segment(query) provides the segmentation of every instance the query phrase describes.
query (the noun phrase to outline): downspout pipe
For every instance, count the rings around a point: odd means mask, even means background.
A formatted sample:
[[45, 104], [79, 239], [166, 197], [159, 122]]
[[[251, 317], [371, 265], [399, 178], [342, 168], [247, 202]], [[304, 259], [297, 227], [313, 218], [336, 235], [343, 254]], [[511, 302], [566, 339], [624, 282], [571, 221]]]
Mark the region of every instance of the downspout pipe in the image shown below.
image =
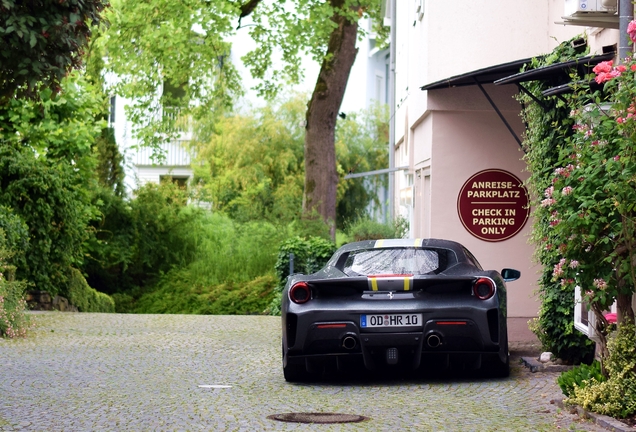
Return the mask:
[[389, 196], [388, 211], [389, 221], [393, 222], [395, 215], [395, 174], [394, 170], [395, 164], [395, 136], [396, 132], [395, 121], [396, 108], [395, 87], [396, 42], [396, 0], [390, 0], [390, 43], [389, 76], [389, 107], [390, 111], [389, 128], [389, 183], [388, 187], [389, 191]]
[[633, 53], [633, 45], [627, 32], [628, 25], [634, 18], [634, 6], [631, 0], [619, 0], [619, 36], [618, 59], [620, 63], [624, 62], [630, 53]]

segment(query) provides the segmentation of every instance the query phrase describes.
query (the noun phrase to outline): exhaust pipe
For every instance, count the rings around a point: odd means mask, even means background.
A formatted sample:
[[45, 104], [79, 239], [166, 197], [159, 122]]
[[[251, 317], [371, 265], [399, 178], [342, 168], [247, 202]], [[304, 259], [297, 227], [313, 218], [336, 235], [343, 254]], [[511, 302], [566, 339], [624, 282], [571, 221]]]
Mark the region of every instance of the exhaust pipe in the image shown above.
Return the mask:
[[428, 336], [426, 340], [427, 344], [430, 348], [435, 348], [439, 347], [442, 343], [442, 341], [440, 335], [433, 333]]
[[342, 347], [348, 350], [353, 350], [351, 349], [357, 348], [356, 347], [358, 343], [356, 336], [353, 334], [348, 334], [343, 337], [342, 342], [342, 344], [341, 342]]

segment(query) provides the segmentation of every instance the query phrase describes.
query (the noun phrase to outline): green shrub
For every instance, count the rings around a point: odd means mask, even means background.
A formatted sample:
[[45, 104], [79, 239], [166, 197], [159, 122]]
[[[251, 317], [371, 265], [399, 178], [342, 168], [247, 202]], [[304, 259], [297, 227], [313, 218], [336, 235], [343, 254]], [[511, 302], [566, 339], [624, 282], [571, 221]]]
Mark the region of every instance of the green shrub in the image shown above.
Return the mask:
[[203, 314], [224, 314], [228, 315], [239, 314], [245, 315], [250, 314], [263, 314], [271, 302], [275, 294], [276, 280], [275, 276], [271, 273], [255, 279], [246, 283], [230, 283], [224, 284], [214, 287], [207, 296], [208, 304], [203, 307], [197, 312]]
[[24, 263], [25, 253], [29, 246], [29, 234], [28, 227], [24, 222], [11, 208], [0, 205], [0, 229], [3, 233], [2, 246], [8, 251], [10, 256], [6, 256], [12, 264], [17, 265], [17, 263]]
[[0, 266], [3, 271], [0, 274], [0, 337], [6, 337], [10, 338], [26, 336], [26, 332], [30, 325], [29, 317], [25, 313], [27, 306], [24, 297], [24, 290], [26, 285], [23, 281], [7, 280], [4, 273], [8, 270], [7, 266]]
[[111, 297], [115, 303], [115, 312], [120, 313], [130, 313], [134, 312], [135, 298], [131, 295], [127, 293], [115, 293], [111, 295]]
[[568, 371], [564, 372], [557, 378], [557, 382], [566, 397], [570, 397], [574, 392], [575, 386], [581, 388], [585, 387], [592, 378], [597, 382], [602, 382], [606, 380], [601, 371], [601, 364], [596, 360], [589, 365], [582, 364]]
[[531, 331], [537, 336], [544, 350], [554, 353], [556, 357], [575, 364], [593, 358], [594, 344], [587, 336], [575, 329], [574, 324], [574, 310], [575, 306], [574, 295], [574, 287], [570, 285], [561, 286], [559, 283], [551, 281], [551, 272], [544, 272], [539, 281], [542, 288], [539, 292], [541, 303], [538, 319], [534, 319], [529, 326]]
[[[276, 279], [271, 273], [246, 282], [229, 282], [217, 285], [206, 285], [192, 280], [193, 274], [187, 269], [175, 269], [166, 275], [154, 290], [143, 295], [133, 303], [130, 311], [137, 313], [208, 314], [223, 314], [227, 315], [246, 314], [262, 314], [271, 302], [275, 291]], [[116, 297], [117, 300], [130, 301], [130, 298]]]
[[4, 233], [4, 229], [0, 227], [0, 337], [24, 337], [30, 325], [29, 319], [25, 312], [27, 308], [26, 302], [24, 298], [24, 293], [26, 285], [24, 281], [14, 281], [15, 267], [7, 263], [7, 259], [11, 257], [13, 248], [9, 248], [7, 238]]
[[602, 414], [618, 418], [623, 418], [636, 414], [636, 328], [633, 323], [624, 321], [619, 326], [615, 337], [611, 338], [608, 343], [609, 355], [605, 367], [609, 377], [606, 381], [599, 381], [592, 377], [584, 387], [574, 386], [573, 395], [566, 399], [567, 403], [579, 405], [585, 409]]
[[68, 299], [71, 304], [77, 307], [80, 312], [115, 312], [115, 304], [112, 298], [106, 294], [98, 291], [90, 287], [79, 270], [72, 268], [68, 280]]
[[369, 219], [359, 219], [349, 227], [347, 231], [350, 241], [374, 240], [394, 238], [403, 238], [408, 232], [408, 221], [402, 217], [397, 217], [392, 223], [386, 224]]
[[252, 287], [260, 293], [259, 282], [271, 279], [278, 248], [290, 229], [278, 226], [266, 221], [239, 223], [222, 214], [184, 208], [183, 213], [193, 212], [184, 221], [184, 226], [175, 228], [171, 235], [181, 239], [170, 244], [190, 245], [181, 260], [172, 261], [171, 268], [165, 267], [155, 280], [136, 287], [131, 287], [113, 295], [117, 312], [150, 313], [221, 313], [225, 314], [242, 313], [262, 313], [272, 299], [268, 297], [263, 304], [245, 305], [235, 301], [224, 302], [224, 289], [246, 298], [252, 298], [242, 290]]
[[275, 268], [278, 281], [277, 292], [269, 307], [269, 313], [273, 315], [280, 315], [281, 299], [281, 294], [286, 282], [287, 278], [290, 274], [290, 255], [293, 254], [293, 273], [311, 274], [319, 270], [324, 266], [335, 251], [336, 247], [334, 243], [319, 237], [311, 237], [307, 239], [300, 237], [293, 237], [283, 242], [279, 250]]
[[293, 273], [311, 274], [319, 270], [325, 265], [336, 249], [334, 242], [318, 237], [310, 237], [307, 239], [300, 237], [293, 237], [283, 242], [279, 249], [275, 268], [281, 290], [285, 283], [287, 278], [290, 274], [290, 254], [293, 254]]
[[195, 245], [193, 251], [194, 258], [187, 268], [192, 275], [191, 280], [203, 286], [214, 286], [229, 282], [246, 282], [271, 272], [276, 262], [276, 253], [281, 243], [287, 235], [286, 230], [271, 223], [265, 221], [238, 223], [224, 215], [207, 213], [195, 221], [191, 228], [193, 230], [190, 234], [193, 238], [189, 241]]

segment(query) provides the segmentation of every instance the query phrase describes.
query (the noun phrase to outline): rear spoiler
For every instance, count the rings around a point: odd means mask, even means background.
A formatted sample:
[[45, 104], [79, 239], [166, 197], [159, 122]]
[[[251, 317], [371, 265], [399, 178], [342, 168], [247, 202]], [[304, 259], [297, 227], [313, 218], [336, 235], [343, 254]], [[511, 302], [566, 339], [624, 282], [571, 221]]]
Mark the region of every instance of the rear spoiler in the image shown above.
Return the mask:
[[372, 275], [368, 276], [363, 276], [306, 280], [306, 283], [313, 289], [320, 291], [324, 289], [328, 291], [336, 291], [340, 289], [348, 291], [354, 290], [358, 292], [371, 291], [433, 291], [438, 292], [449, 291], [453, 291], [460, 287], [469, 287], [479, 278], [475, 276], [447, 276], [433, 275], [429, 276], [425, 275], [420, 276], [408, 275]]

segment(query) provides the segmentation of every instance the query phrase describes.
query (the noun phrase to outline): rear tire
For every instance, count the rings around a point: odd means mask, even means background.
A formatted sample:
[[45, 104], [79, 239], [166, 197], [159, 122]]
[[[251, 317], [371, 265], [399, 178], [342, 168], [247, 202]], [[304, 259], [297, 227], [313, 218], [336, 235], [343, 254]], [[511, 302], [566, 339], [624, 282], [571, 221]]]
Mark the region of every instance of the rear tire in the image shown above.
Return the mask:
[[493, 376], [499, 378], [507, 378], [510, 374], [509, 355], [510, 354], [506, 353], [506, 361], [502, 362], [498, 355], [493, 362], [491, 371]]
[[310, 380], [311, 376], [307, 371], [304, 364], [293, 364], [288, 361], [287, 366], [283, 366], [283, 370], [285, 381], [294, 383], [298, 382], [306, 382]]
[[292, 363], [288, 358], [286, 363], [285, 360], [285, 350], [283, 345], [282, 350], [282, 356], [283, 372], [285, 380], [292, 383], [301, 382], [307, 382], [315, 375], [308, 372], [306, 366], [305, 361], [302, 361], [302, 363]]
[[[502, 348], [499, 354], [494, 355], [489, 365], [490, 366], [489, 371], [494, 377], [501, 378], [505, 378], [509, 377], [510, 373], [510, 359], [508, 343], [507, 332], [503, 341]], [[505, 356], [505, 361], [500, 360], [503, 353]]]

